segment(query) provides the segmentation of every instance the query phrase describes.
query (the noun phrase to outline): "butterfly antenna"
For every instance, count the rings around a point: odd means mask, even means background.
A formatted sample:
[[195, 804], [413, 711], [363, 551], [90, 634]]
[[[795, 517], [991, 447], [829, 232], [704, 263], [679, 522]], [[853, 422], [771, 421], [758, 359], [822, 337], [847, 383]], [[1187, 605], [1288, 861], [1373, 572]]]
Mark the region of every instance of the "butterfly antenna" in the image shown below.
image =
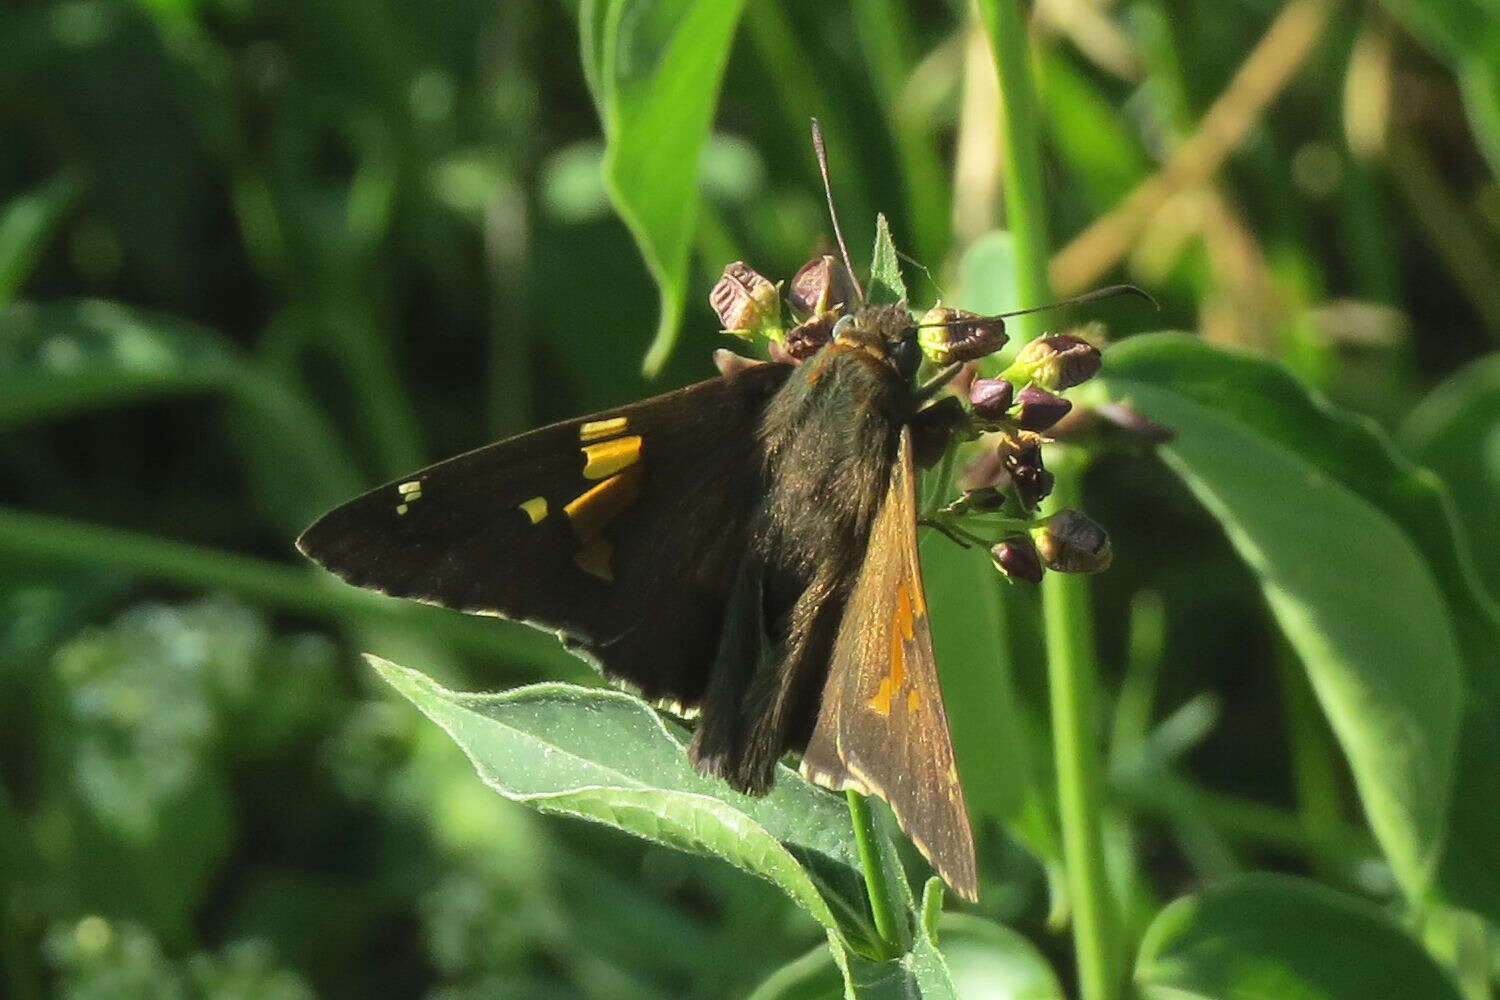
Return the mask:
[[811, 120], [812, 138], [829, 212], [837, 242], [848, 273], [860, 300], [864, 300], [864, 292], [855, 273], [851, 258], [840, 226], [831, 191], [830, 176], [824, 140], [820, 125], [815, 116]]
[[1001, 319], [1081, 304], [1122, 295], [1135, 295], [1150, 303], [1159, 311], [1160, 307], [1154, 298], [1137, 286], [1126, 284], [1119, 284], [1097, 289], [1063, 300], [1024, 309], [998, 314], [997, 318]]
[[[1119, 284], [1096, 289], [1070, 298], [1041, 305], [979, 318], [993, 320], [1002, 319], [1081, 304], [1122, 295], [1135, 295], [1150, 303], [1159, 311], [1160, 307], [1156, 300], [1146, 292], [1136, 286], [1125, 284]], [[975, 323], [974, 317], [929, 324], [919, 324], [923, 327], [934, 326], [960, 326]]]

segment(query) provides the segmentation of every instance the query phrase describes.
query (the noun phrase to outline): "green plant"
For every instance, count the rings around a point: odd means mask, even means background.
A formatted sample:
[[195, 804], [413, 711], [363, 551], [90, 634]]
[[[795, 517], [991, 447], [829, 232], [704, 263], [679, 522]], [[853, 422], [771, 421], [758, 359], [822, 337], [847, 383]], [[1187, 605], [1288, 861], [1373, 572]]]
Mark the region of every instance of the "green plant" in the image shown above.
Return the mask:
[[[1493, 6], [1472, 3], [1088, 4], [711, 3], [682, 0], [352, 5], [94, 0], [20, 6], [0, 23], [0, 409], [0, 864], [12, 891], [0, 916], [0, 990], [10, 995], [351, 995], [673, 997], [989, 996], [1492, 996], [1499, 901], [1500, 703], [1494, 539], [1499, 258]], [[981, 853], [981, 904], [946, 906], [877, 803], [864, 813], [785, 774], [770, 798], [749, 800], [695, 777], [682, 761], [682, 731], [624, 695], [592, 688], [593, 676], [545, 635], [359, 594], [295, 566], [288, 540], [315, 515], [363, 487], [496, 435], [648, 393], [640, 361], [674, 385], [706, 374], [713, 321], [700, 296], [727, 259], [790, 274], [826, 226], [805, 128], [815, 114], [827, 130], [836, 197], [857, 250], [887, 213], [915, 298], [993, 314], [1121, 276], [1151, 289], [1161, 314], [1099, 308], [1120, 336], [1076, 400], [1096, 421], [1048, 458], [1063, 497], [1110, 527], [1117, 562], [1098, 578], [1049, 577], [1043, 594], [997, 580], [989, 560], [928, 531], [921, 548], [943, 688]], [[1175, 430], [1153, 458], [1107, 417]], [[1066, 318], [1021, 318], [1017, 343]], [[432, 727], [372, 677], [381, 676], [440, 724]], [[616, 739], [591, 738], [580, 717], [605, 720]]]

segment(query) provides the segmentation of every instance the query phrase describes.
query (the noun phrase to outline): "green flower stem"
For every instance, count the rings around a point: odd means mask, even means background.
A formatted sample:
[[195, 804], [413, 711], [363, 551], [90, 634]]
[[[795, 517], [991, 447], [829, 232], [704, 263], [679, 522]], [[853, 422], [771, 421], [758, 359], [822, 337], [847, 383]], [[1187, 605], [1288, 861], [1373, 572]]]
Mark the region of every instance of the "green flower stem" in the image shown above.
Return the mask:
[[[1043, 304], [1051, 299], [1048, 271], [1051, 244], [1043, 194], [1040, 151], [1041, 140], [1039, 114], [1029, 68], [1025, 19], [1018, 0], [976, 0], [977, 10], [989, 36], [996, 63], [1001, 92], [1001, 127], [1006, 146], [1003, 168], [1007, 224], [1017, 252], [1017, 275], [1018, 309]], [[1042, 334], [1045, 316], [1025, 315], [1011, 320], [1019, 334], [1014, 340], [1021, 344]]]
[[857, 850], [860, 860], [876, 930], [892, 955], [900, 954], [902, 949], [900, 941], [900, 923], [883, 875], [871, 810], [863, 795], [853, 790], [847, 790], [846, 794]]
[[[1119, 983], [1111, 951], [1116, 935], [1116, 924], [1105, 870], [1102, 819], [1103, 772], [1100, 749], [1095, 740], [1095, 692], [1097, 677], [1088, 576], [1049, 572], [1043, 577], [1042, 592], [1059, 807], [1069, 891], [1074, 913], [1073, 926], [1081, 996], [1086, 1000], [1110, 1000], [1118, 995]], [[1053, 508], [1078, 507], [1082, 466], [1076, 461], [1051, 462], [1056, 479]]]
[[341, 584], [324, 574], [127, 531], [0, 507], [0, 557], [11, 563], [33, 563], [53, 572], [72, 566], [134, 574], [194, 589], [231, 591], [266, 606], [356, 626], [396, 625], [468, 653], [501, 660], [519, 676], [548, 676], [587, 681], [592, 673], [549, 636], [534, 630], [501, 626], [485, 619], [404, 602]]
[[[1085, 578], [1052, 572], [1043, 577], [1042, 592], [1059, 802], [1065, 861], [1074, 915], [1074, 936], [1082, 1000], [1113, 1000], [1120, 991], [1111, 951], [1117, 937], [1104, 866], [1102, 819], [1102, 763], [1094, 738], [1094, 703], [1097, 675], [1088, 584]], [[977, 10], [989, 36], [1001, 87], [1001, 126], [1006, 142], [1004, 173], [1008, 225], [1016, 248], [1019, 307], [1042, 304], [1051, 298], [1048, 274], [1050, 243], [1041, 179], [1040, 120], [1029, 68], [1026, 26], [1019, 0], [976, 0]], [[1077, 505], [1080, 469], [1064, 464], [1053, 469], [1057, 481], [1052, 509]], [[1022, 342], [1042, 333], [1041, 315], [1015, 317]]]

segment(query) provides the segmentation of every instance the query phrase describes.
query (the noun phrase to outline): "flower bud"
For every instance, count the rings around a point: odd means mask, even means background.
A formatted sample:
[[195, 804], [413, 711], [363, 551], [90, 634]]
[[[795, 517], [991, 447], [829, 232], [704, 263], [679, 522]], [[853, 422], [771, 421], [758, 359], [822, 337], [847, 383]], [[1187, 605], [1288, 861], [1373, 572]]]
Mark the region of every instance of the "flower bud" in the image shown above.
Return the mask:
[[788, 356], [798, 362], [805, 360], [814, 354], [831, 339], [833, 326], [839, 317], [839, 313], [832, 311], [823, 311], [800, 323], [787, 332], [784, 345]]
[[1018, 372], [1047, 390], [1062, 391], [1086, 381], [1099, 371], [1101, 364], [1100, 352], [1092, 343], [1075, 334], [1055, 334], [1037, 338], [1023, 347], [1012, 364], [1011, 371]]
[[1028, 510], [1033, 509], [1052, 492], [1055, 482], [1054, 475], [1043, 467], [1040, 445], [1033, 443], [1025, 443], [1007, 460], [1005, 466], [1023, 506]]
[[1042, 527], [1033, 532], [1037, 549], [1047, 568], [1066, 573], [1098, 573], [1108, 568], [1112, 560], [1112, 548], [1107, 532], [1096, 522], [1076, 510], [1064, 509], [1053, 514]]
[[1027, 385], [1016, 397], [1017, 409], [1016, 420], [1021, 429], [1041, 432], [1054, 425], [1072, 409], [1072, 403], [1035, 385]]
[[781, 310], [777, 286], [740, 260], [726, 266], [722, 276], [711, 291], [709, 299], [725, 331], [746, 338], [779, 332]]
[[1009, 339], [1004, 330], [1004, 321], [997, 317], [988, 317], [967, 311], [947, 308], [938, 303], [923, 316], [918, 325], [918, 340], [924, 352], [934, 363], [945, 366], [957, 362], [972, 361], [992, 353], [1002, 347]]
[[841, 261], [831, 255], [823, 255], [802, 266], [791, 281], [788, 296], [795, 314], [800, 317], [811, 316], [830, 311], [842, 311], [856, 299], [856, 291], [851, 277]]
[[989, 420], [998, 419], [1004, 416], [1012, 404], [1014, 389], [1012, 383], [1003, 379], [976, 378], [969, 388], [969, 398], [975, 415], [982, 419]]
[[992, 560], [997, 570], [1009, 579], [1016, 579], [1035, 584], [1041, 581], [1044, 569], [1037, 548], [1030, 538], [1024, 535], [1016, 535], [1006, 539], [991, 549]]

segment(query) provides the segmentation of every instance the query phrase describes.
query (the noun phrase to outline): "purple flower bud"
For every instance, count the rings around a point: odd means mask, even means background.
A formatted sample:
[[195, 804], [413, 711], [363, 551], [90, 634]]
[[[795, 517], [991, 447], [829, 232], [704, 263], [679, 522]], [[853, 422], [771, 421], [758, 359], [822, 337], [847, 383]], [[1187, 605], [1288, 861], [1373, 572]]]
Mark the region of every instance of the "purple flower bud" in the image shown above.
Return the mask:
[[967, 311], [947, 308], [938, 303], [924, 315], [918, 323], [918, 340], [925, 354], [935, 363], [946, 366], [955, 362], [972, 361], [992, 353], [1004, 345], [1009, 339], [1004, 330], [1004, 321], [996, 317], [988, 317]]
[[799, 362], [811, 357], [831, 339], [833, 326], [839, 317], [838, 312], [824, 310], [794, 327], [787, 333], [784, 346], [789, 357]]
[[1051, 427], [1072, 409], [1072, 403], [1035, 385], [1027, 385], [1017, 396], [1017, 423], [1022, 429], [1041, 432]]
[[1092, 343], [1075, 334], [1056, 334], [1038, 338], [1024, 346], [1010, 367], [1048, 390], [1061, 391], [1085, 382], [1099, 371], [1101, 364], [1100, 352]]
[[969, 398], [976, 416], [988, 420], [998, 419], [1004, 416], [1012, 404], [1014, 389], [1013, 384], [1004, 379], [976, 378], [969, 389]]
[[1033, 509], [1052, 492], [1055, 482], [1054, 475], [1044, 468], [1039, 444], [1026, 442], [1007, 460], [1006, 467], [1021, 502], [1026, 509]]
[[857, 298], [854, 282], [842, 262], [830, 255], [823, 255], [810, 261], [801, 267], [791, 281], [788, 296], [795, 314], [800, 317], [812, 316], [823, 312], [844, 310]]
[[1024, 535], [1017, 535], [1006, 539], [991, 549], [992, 560], [997, 570], [1007, 578], [1021, 580], [1034, 584], [1040, 583], [1044, 570], [1040, 556], [1032, 540]]
[[726, 266], [722, 276], [711, 291], [709, 299], [725, 331], [743, 337], [767, 334], [780, 327], [780, 305], [778, 287], [740, 260]]
[[1033, 532], [1037, 549], [1047, 568], [1066, 573], [1096, 573], [1107, 569], [1112, 561], [1112, 547], [1106, 531], [1096, 522], [1076, 510], [1064, 509], [1053, 514], [1042, 527]]

